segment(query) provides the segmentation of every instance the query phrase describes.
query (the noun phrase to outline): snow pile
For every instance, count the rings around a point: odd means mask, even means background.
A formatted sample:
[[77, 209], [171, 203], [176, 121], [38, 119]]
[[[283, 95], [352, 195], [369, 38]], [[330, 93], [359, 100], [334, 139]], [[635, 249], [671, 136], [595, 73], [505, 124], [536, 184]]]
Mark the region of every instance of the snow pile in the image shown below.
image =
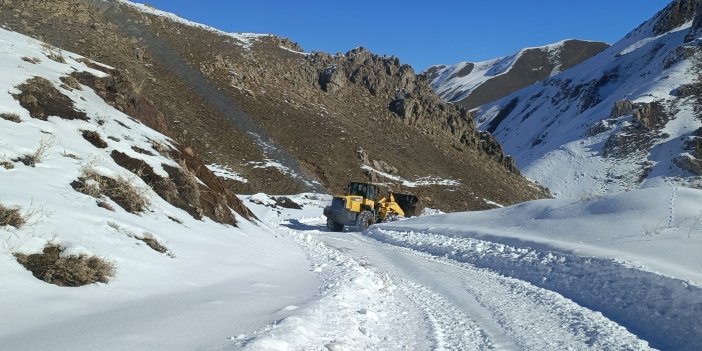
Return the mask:
[[[306, 257], [293, 240], [239, 217], [237, 227], [215, 223], [208, 219], [196, 220], [190, 214], [167, 203], [138, 177], [115, 163], [109, 154], [118, 151], [145, 162], [159, 175], [167, 176], [162, 165], [178, 167], [176, 162], [158, 152], [154, 144], [171, 145], [173, 141], [116, 110], [86, 86], [68, 87], [60, 80], [75, 71], [103, 75], [82, 63], [80, 55], [56, 50], [30, 38], [0, 28], [0, 114], [16, 116], [17, 122], [0, 117], [0, 204], [6, 208], [19, 207], [29, 222], [19, 227], [0, 226], [0, 258], [1, 294], [0, 344], [4, 348], [17, 350], [94, 348], [99, 342], [101, 348], [182, 350], [222, 348], [230, 344], [227, 337], [253, 331], [260, 326], [290, 315], [283, 307], [304, 302], [316, 293], [319, 281], [308, 269]], [[93, 284], [75, 288], [60, 287], [38, 280], [16, 260], [12, 255], [40, 253], [47, 243], [64, 247], [63, 256], [86, 254], [102, 258], [116, 266], [116, 275], [106, 284]], [[33, 118], [11, 94], [20, 93], [15, 87], [34, 77], [42, 77], [85, 114], [87, 120], [69, 120], [49, 115], [46, 121]], [[95, 198], [75, 191], [71, 185], [86, 169], [111, 177], [124, 177], [148, 202], [147, 210], [137, 214], [129, 213], [109, 198], [102, 199], [105, 207], [98, 207]], [[82, 130], [96, 133], [107, 146], [100, 149], [84, 138]], [[18, 160], [25, 156], [40, 154], [33, 167]], [[165, 247], [165, 252], [157, 252], [147, 244], [152, 239]], [[65, 63], [54, 61], [47, 56], [52, 53], [61, 55]]]
[[489, 211], [428, 216], [373, 227], [366, 234], [382, 241], [485, 268], [555, 291], [583, 306], [596, 310], [650, 342], [652, 346], [673, 349], [687, 349], [702, 342], [702, 319], [699, 308], [702, 304], [702, 226], [702, 191], [684, 188], [654, 188], [610, 195], [594, 200], [583, 202], [564, 200], [541, 200]]
[[165, 18], [172, 21], [189, 26], [198, 28], [232, 38], [238, 41], [240, 46], [248, 51], [256, 40], [263, 37], [270, 36], [270, 34], [248, 33], [235, 33], [227, 32], [202, 24], [190, 21], [172, 13], [159, 10], [147, 4], [135, 3], [128, 0], [117, 0], [121, 3], [145, 13]]
[[[685, 143], [702, 125], [694, 110], [694, 97], [678, 95], [677, 91], [682, 87], [693, 82], [696, 76], [691, 71], [691, 56], [697, 45], [693, 42], [684, 42], [690, 31], [691, 21], [658, 36], [652, 31], [658, 17], [645, 23], [618, 42], [589, 60], [548, 79], [521, 90], [502, 99], [474, 109], [475, 117], [480, 129], [490, 131], [498, 138], [506, 153], [511, 155], [524, 175], [549, 188], [554, 196], [561, 198], [584, 198], [633, 189], [665, 185], [702, 186], [702, 178], [683, 169], [673, 160], [689, 157], [689, 147]], [[627, 104], [626, 99], [633, 104], [655, 103], [652, 108], [660, 107], [662, 117], [661, 126], [641, 128], [633, 109], [622, 108]], [[668, 9], [674, 11], [675, 2]]]

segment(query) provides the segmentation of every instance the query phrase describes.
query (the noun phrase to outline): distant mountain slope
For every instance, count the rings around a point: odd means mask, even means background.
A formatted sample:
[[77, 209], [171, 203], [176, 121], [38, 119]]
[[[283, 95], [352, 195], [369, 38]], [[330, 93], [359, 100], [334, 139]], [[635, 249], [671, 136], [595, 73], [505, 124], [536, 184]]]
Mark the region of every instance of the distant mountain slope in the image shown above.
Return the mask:
[[494, 133], [527, 176], [549, 187], [557, 197], [579, 197], [670, 183], [702, 187], [702, 121], [699, 116], [700, 70], [700, 60], [700, 0], [676, 0], [614, 45], [591, 59], [558, 75], [517, 92], [498, 101], [480, 107], [473, 111], [481, 129]]
[[507, 204], [548, 196], [543, 190], [521, 177], [512, 160], [489, 133], [480, 132], [466, 109], [445, 103], [435, 95], [426, 81], [417, 78], [414, 71], [395, 57], [381, 57], [359, 47], [343, 55], [304, 52], [296, 43], [270, 35], [231, 34], [191, 22], [146, 6], [122, 1], [75, 0], [28, 0], [1, 3], [0, 23], [18, 31], [41, 37], [55, 45], [81, 53], [129, 72], [169, 123], [177, 138], [189, 144], [239, 193], [293, 193], [312, 189], [333, 192], [341, 191], [350, 180], [364, 180], [385, 183], [394, 189], [411, 192], [421, 197], [424, 204], [446, 210], [491, 208], [493, 203]]
[[430, 67], [422, 73], [431, 83], [433, 89], [446, 101], [459, 104], [468, 108], [473, 108], [499, 99], [515, 91], [547, 78], [578, 64], [590, 58], [608, 47], [607, 43], [586, 41], [571, 39], [544, 46], [524, 49], [512, 55], [482, 62], [461, 62], [450, 66], [442, 65]]

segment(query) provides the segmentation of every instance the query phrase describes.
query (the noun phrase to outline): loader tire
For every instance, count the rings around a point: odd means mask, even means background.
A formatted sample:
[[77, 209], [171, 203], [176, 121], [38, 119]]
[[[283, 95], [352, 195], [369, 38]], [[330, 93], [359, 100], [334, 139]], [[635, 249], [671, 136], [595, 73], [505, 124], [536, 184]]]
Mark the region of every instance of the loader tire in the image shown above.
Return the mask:
[[362, 231], [366, 229], [371, 225], [375, 223], [375, 218], [374, 214], [370, 211], [365, 210], [359, 213], [356, 218], [355, 226], [354, 226], [356, 231]]
[[335, 232], [339, 232], [343, 231], [344, 225], [336, 222], [334, 221], [330, 218], [328, 218], [327, 221], [327, 227], [330, 231]]

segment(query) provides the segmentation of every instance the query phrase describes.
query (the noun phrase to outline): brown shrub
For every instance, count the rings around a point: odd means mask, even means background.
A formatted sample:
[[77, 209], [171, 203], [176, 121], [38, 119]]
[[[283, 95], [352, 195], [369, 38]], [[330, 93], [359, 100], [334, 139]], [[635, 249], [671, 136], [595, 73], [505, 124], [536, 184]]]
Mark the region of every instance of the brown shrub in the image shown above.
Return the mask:
[[16, 253], [14, 255], [17, 261], [28, 270], [37, 278], [48, 283], [60, 286], [69, 287], [76, 287], [99, 282], [104, 283], [108, 283], [115, 273], [115, 268], [113, 264], [98, 257], [83, 254], [76, 256], [61, 257], [61, 253], [65, 250], [62, 247], [54, 245], [47, 245], [41, 254], [34, 254], [28, 255]]
[[0, 227], [5, 226], [12, 226], [19, 229], [21, 227], [26, 223], [26, 218], [22, 215], [20, 207], [15, 207], [7, 208], [1, 205], [0, 206]]
[[6, 161], [0, 161], [0, 166], [7, 170], [14, 169], [14, 164], [10, 162]]
[[4, 119], [5, 120], [17, 123], [21, 123], [22, 120], [21, 119], [18, 113], [3, 113], [1, 115], [0, 113], [0, 118]]

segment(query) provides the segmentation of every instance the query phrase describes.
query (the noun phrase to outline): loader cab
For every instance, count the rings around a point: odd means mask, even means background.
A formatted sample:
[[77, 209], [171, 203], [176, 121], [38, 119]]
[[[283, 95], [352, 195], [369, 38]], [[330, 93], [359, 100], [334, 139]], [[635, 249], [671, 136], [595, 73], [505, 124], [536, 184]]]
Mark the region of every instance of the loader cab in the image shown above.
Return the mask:
[[347, 192], [348, 195], [357, 196], [361, 196], [365, 198], [374, 202], [378, 200], [379, 192], [379, 188], [375, 185], [367, 183], [351, 182], [348, 187]]

